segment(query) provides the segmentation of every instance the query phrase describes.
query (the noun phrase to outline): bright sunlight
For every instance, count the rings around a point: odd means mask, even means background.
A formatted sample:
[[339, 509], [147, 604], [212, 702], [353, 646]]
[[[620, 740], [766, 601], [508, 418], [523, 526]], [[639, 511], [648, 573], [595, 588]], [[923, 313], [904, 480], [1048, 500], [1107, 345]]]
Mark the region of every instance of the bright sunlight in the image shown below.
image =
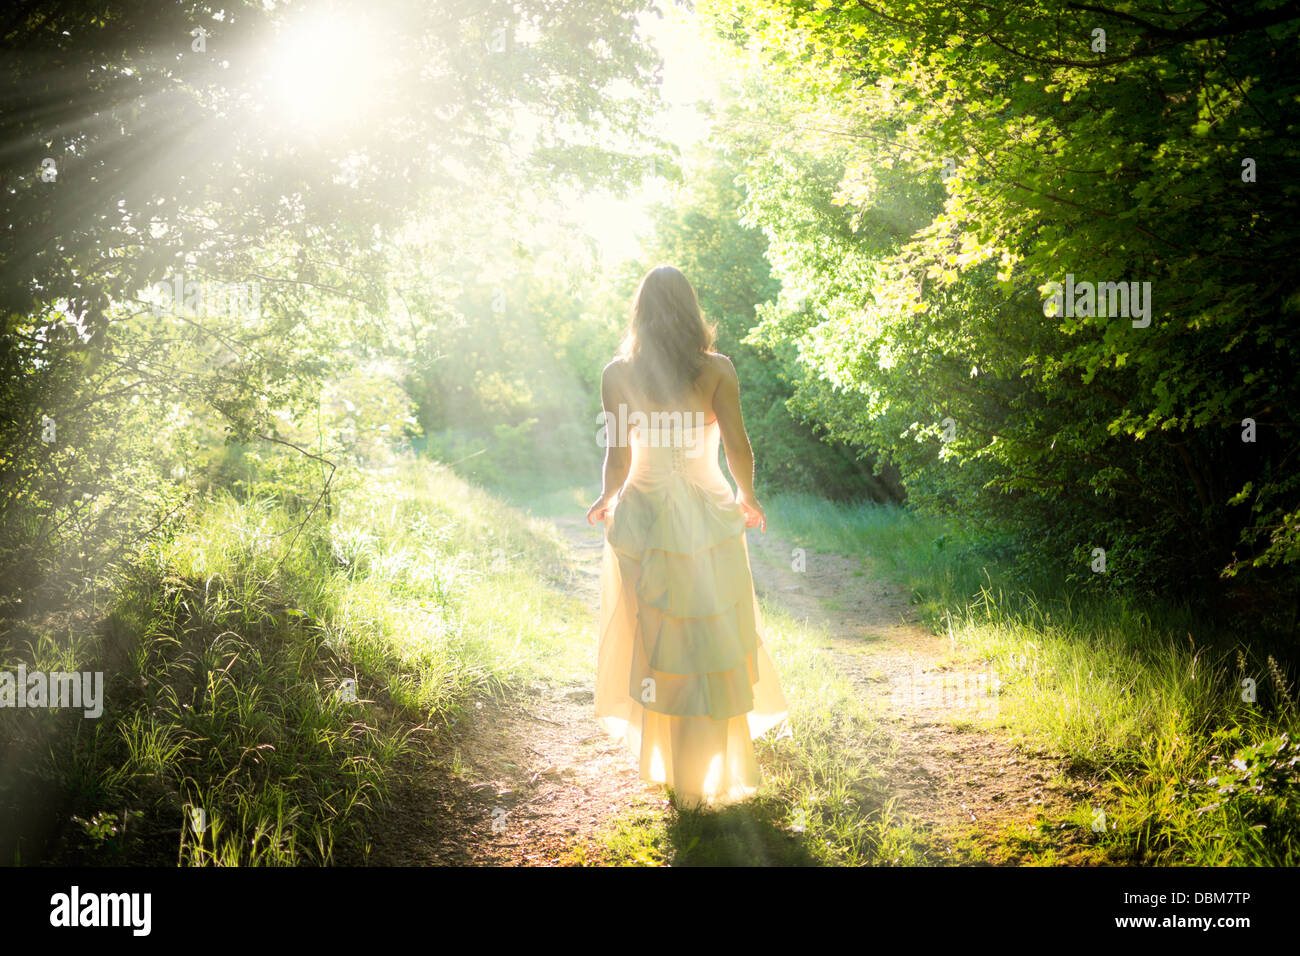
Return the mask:
[[385, 85], [387, 70], [380, 27], [360, 10], [350, 10], [345, 15], [325, 9], [285, 24], [269, 48], [266, 70], [266, 87], [277, 118], [319, 130], [341, 122], [356, 122]]

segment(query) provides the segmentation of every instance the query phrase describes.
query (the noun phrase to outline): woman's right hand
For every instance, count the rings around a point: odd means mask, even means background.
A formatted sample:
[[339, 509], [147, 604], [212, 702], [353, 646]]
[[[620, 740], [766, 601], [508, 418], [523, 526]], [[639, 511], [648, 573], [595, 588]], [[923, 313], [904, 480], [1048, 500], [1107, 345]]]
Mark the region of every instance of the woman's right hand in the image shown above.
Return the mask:
[[587, 517], [589, 524], [594, 525], [599, 521], [604, 521], [608, 517], [611, 510], [612, 500], [603, 494], [588, 510]]
[[736, 500], [746, 517], [746, 528], [759, 527], [761, 532], [765, 532], [766, 522], [765, 513], [754, 497], [739, 492]]

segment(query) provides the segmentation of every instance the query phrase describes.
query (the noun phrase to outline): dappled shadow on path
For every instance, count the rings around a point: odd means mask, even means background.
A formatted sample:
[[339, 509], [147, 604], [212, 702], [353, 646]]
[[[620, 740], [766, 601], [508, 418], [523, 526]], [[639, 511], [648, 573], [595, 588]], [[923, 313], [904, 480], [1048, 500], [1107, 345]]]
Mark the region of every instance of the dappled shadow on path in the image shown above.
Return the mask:
[[717, 810], [679, 810], [667, 821], [666, 834], [671, 853], [668, 862], [676, 866], [814, 866], [821, 864], [807, 848], [802, 834], [792, 834], [763, 802], [750, 802]]

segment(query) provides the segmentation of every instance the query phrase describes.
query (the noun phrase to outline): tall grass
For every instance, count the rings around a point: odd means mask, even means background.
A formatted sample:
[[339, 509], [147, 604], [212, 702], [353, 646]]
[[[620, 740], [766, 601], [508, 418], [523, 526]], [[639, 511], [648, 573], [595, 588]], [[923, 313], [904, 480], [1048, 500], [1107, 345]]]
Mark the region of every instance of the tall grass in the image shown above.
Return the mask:
[[1112, 785], [1103, 840], [1135, 861], [1148, 864], [1245, 865], [1295, 865], [1300, 862], [1300, 715], [1294, 702], [1292, 661], [1275, 648], [1200, 619], [1190, 609], [1142, 596], [1080, 590], [1056, 579], [1022, 580], [1009, 572], [1008, 542], [982, 539], [953, 519], [922, 516], [894, 506], [836, 504], [807, 496], [778, 496], [769, 503], [770, 527], [809, 546], [866, 557], [910, 591], [925, 620], [993, 668], [1001, 680], [999, 712], [1012, 734], [1067, 755], [1079, 767], [1110, 776]]
[[[407, 462], [383, 471], [353, 474], [334, 492], [335, 514], [306, 524], [269, 498], [241, 499], [216, 491], [202, 504], [183, 533], [145, 549], [96, 634], [66, 641], [32, 631], [25, 652], [12, 634], [4, 643], [5, 667], [24, 659], [30, 668], [108, 670], [105, 712], [96, 721], [33, 711], [0, 713], [4, 737], [52, 740], [49, 757], [28, 768], [22, 786], [55, 788], [64, 829], [45, 857], [68, 862], [178, 862], [188, 865], [284, 865], [331, 862], [342, 845], [365, 854], [365, 823], [397, 782], [420, 734], [441, 727], [470, 698], [525, 679], [572, 679], [595, 651], [581, 626], [583, 609], [562, 591], [569, 567], [556, 533], [428, 462]], [[28, 841], [12, 850], [16, 863], [41, 855]]]

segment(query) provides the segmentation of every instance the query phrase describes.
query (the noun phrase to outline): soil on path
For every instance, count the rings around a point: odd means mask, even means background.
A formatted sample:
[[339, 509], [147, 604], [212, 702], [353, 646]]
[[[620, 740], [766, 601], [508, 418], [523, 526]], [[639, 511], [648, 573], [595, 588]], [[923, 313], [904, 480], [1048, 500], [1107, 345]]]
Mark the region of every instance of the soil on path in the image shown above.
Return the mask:
[[[973, 858], [1002, 864], [1021, 861], [1007, 827], [1039, 835], [1032, 845], [1050, 844], [1058, 862], [1068, 863], [1075, 848], [1086, 863], [1083, 835], [1076, 826], [1038, 832], [1040, 814], [1059, 815], [1088, 801], [1088, 783], [1071, 778], [1060, 758], [1014, 746], [1002, 733], [962, 719], [994, 705], [986, 670], [956, 663], [949, 640], [920, 627], [908, 596], [863, 560], [806, 552], [797, 571], [793, 544], [769, 532], [747, 535], [756, 589], [761, 597], [829, 635], [823, 649], [866, 698], [891, 740], [888, 776], [896, 806], [929, 832], [930, 844], [957, 862]], [[633, 756], [603, 733], [593, 716], [593, 687], [537, 685], [512, 698], [480, 700], [434, 741], [376, 830], [368, 862], [392, 865], [554, 865], [573, 861], [573, 850], [615, 818], [634, 810], [667, 816], [671, 811], [662, 790], [639, 781]], [[598, 612], [602, 533], [579, 517], [551, 519], [570, 546], [573, 563], [570, 588], [590, 608], [593, 645]]]
[[791, 617], [815, 624], [829, 639], [823, 650], [869, 701], [891, 738], [893, 758], [887, 770], [895, 806], [930, 831], [936, 844], [957, 860], [968, 855], [964, 842], [981, 849], [989, 862], [1019, 863], [1020, 849], [1006, 839], [1008, 826], [1031, 836], [1036, 847], [1050, 846], [1059, 863], [1088, 862], [1088, 842], [1077, 827], [1063, 826], [1046, 833], [1041, 818], [1058, 818], [1087, 801], [1096, 784], [1071, 774], [1067, 761], [1053, 754], [1013, 744], [1004, 733], [979, 727], [985, 716], [996, 716], [998, 675], [986, 667], [961, 661], [950, 639], [922, 627], [908, 593], [890, 582], [870, 561], [801, 549], [771, 533], [747, 536], [755, 585], [761, 597], [782, 607]]

